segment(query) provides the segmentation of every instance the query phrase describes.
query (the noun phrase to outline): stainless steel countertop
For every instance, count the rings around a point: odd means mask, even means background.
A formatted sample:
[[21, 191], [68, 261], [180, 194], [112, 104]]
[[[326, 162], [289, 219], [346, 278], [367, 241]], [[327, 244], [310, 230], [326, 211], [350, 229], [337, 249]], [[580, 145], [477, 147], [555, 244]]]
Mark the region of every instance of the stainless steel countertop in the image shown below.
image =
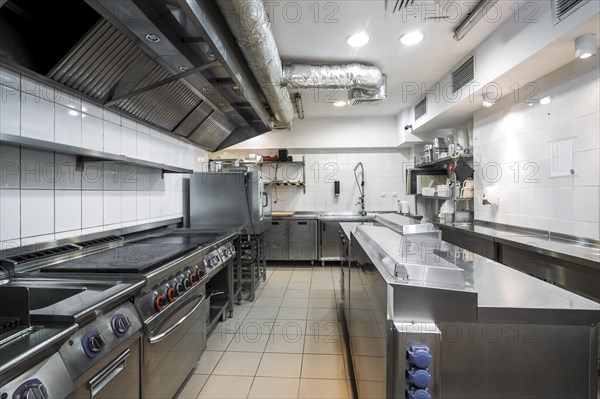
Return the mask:
[[293, 216], [276, 216], [264, 215], [270, 220], [315, 220], [338, 221], [371, 221], [376, 214], [377, 213], [367, 213], [366, 217], [354, 212], [295, 212]]
[[[402, 236], [384, 227], [374, 226], [364, 226], [355, 236], [362, 246], [369, 248], [367, 252], [385, 280], [399, 289], [408, 284], [425, 289], [437, 289], [468, 292], [473, 291], [477, 293], [477, 317], [480, 322], [494, 322], [509, 321], [554, 324], [570, 324], [591, 325], [600, 321], [600, 304], [538, 279], [453, 245], [443, 242], [440, 250], [427, 254], [424, 267], [431, 269], [424, 274], [425, 280], [414, 279], [398, 282], [393, 278], [395, 265], [407, 263], [407, 256], [401, 253]], [[452, 267], [439, 268], [449, 263], [464, 271], [463, 280], [456, 282], [445, 281], [439, 271], [448, 272]]]
[[466, 231], [480, 235], [490, 237], [503, 244], [512, 245], [538, 253], [563, 259], [600, 270], [600, 247], [593, 245], [550, 236], [546, 233], [515, 229], [504, 228], [497, 228], [473, 224], [446, 224], [436, 223], [445, 228], [450, 228]]
[[341, 222], [340, 225], [344, 233], [349, 240], [351, 240], [351, 233], [355, 233], [358, 226], [365, 225], [373, 226], [373, 222]]

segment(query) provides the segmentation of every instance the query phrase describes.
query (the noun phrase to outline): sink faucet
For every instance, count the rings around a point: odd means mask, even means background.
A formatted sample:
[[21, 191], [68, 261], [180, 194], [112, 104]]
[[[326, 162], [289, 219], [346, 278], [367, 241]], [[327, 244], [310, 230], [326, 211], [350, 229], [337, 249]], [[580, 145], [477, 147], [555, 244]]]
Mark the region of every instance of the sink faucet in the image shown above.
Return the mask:
[[[361, 210], [360, 215], [365, 217], [367, 213], [365, 209], [365, 197], [364, 188], [365, 184], [364, 175], [364, 167], [361, 161], [354, 167], [354, 174], [357, 185], [360, 193], [359, 200], [356, 205], [361, 205]], [[360, 166], [361, 170], [361, 178], [360, 183], [358, 178], [357, 171]]]

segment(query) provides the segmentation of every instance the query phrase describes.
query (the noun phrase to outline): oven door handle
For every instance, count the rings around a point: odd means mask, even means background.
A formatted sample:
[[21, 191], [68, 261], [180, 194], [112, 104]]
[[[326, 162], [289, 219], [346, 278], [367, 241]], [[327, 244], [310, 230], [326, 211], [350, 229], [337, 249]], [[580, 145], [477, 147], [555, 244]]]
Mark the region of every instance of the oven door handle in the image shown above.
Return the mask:
[[173, 325], [163, 332], [157, 335], [149, 337], [150, 344], [154, 344], [159, 342], [166, 338], [183, 324], [202, 304], [205, 301], [206, 297], [205, 295], [202, 295], [201, 300], [194, 306], [192, 310], [183, 317]]
[[126, 368], [126, 361], [131, 353], [130, 349], [127, 349], [122, 353], [88, 382], [88, 388], [90, 389], [91, 399], [95, 396], [104, 388], [119, 374]]

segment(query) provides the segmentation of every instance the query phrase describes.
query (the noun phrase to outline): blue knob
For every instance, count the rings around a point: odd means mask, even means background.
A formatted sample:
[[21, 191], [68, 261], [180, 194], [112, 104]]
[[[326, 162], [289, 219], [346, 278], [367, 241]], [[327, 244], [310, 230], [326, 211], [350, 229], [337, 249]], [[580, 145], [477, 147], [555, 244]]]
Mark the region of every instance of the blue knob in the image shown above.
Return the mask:
[[417, 387], [421, 388], [425, 388], [429, 385], [431, 381], [431, 377], [430, 373], [426, 370], [422, 370], [411, 370], [407, 371], [407, 378], [409, 382]]
[[416, 390], [407, 390], [406, 393], [406, 398], [409, 399], [430, 399], [432, 398], [430, 394], [427, 390], [423, 389], [420, 389]]
[[431, 365], [432, 357], [429, 352], [429, 348], [425, 346], [423, 347], [411, 347], [409, 351], [407, 351], [407, 357], [410, 363], [416, 367], [423, 369], [429, 367], [430, 363]]

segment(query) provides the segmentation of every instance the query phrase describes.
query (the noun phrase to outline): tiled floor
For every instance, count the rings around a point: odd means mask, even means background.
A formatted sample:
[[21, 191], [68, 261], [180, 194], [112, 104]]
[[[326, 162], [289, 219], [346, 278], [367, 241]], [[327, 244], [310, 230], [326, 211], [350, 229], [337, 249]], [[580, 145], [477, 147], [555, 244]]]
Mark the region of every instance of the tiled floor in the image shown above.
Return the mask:
[[268, 281], [261, 285], [259, 293], [254, 303], [243, 301], [241, 306], [235, 306], [234, 317], [219, 325], [209, 338], [207, 350], [203, 355], [194, 374], [178, 397], [180, 398], [352, 398], [351, 386], [336, 308], [339, 287], [336, 267], [281, 267], [268, 269]]

